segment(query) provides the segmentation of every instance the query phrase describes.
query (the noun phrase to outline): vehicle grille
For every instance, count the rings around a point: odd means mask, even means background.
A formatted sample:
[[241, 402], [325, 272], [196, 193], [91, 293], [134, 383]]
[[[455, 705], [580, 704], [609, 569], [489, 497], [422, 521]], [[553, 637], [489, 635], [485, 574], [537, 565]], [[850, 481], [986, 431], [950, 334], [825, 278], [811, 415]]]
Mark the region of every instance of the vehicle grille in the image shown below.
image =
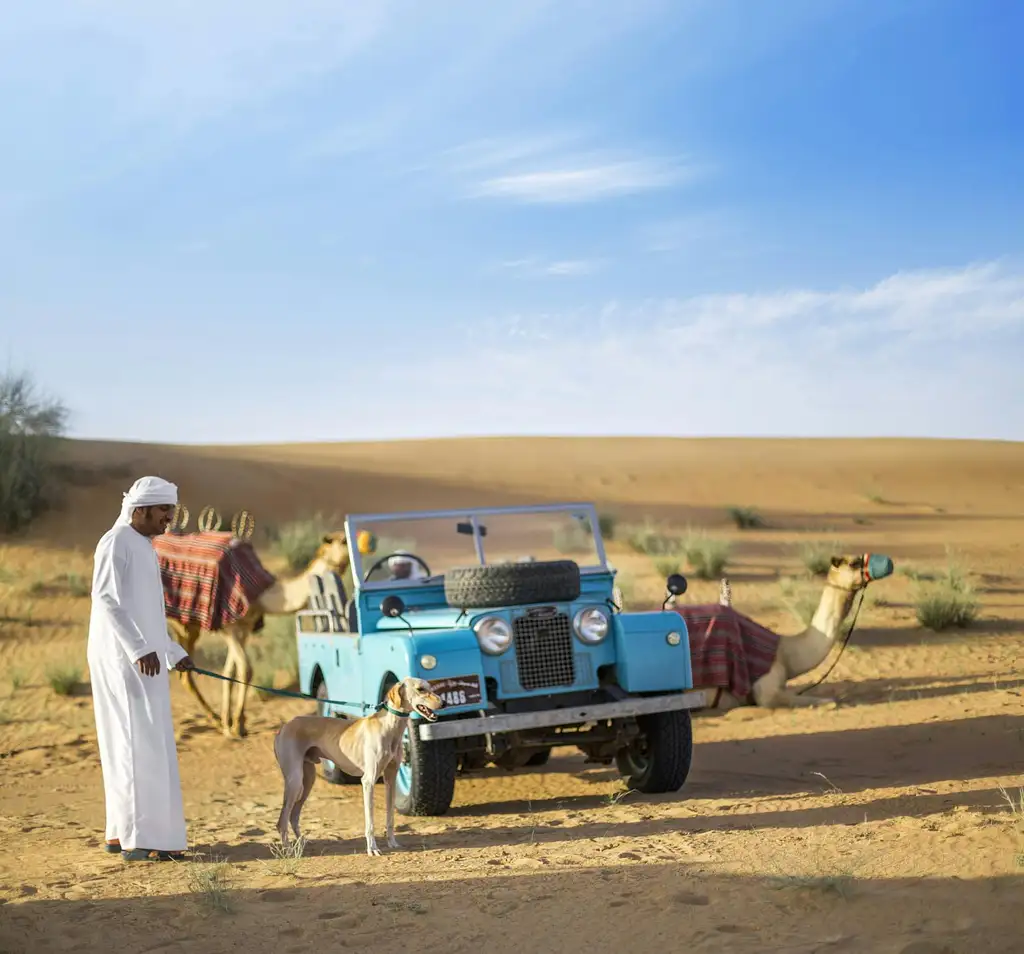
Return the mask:
[[548, 687], [573, 685], [575, 678], [575, 673], [572, 634], [568, 615], [559, 613], [545, 616], [528, 615], [515, 619], [513, 627], [520, 685], [527, 691]]

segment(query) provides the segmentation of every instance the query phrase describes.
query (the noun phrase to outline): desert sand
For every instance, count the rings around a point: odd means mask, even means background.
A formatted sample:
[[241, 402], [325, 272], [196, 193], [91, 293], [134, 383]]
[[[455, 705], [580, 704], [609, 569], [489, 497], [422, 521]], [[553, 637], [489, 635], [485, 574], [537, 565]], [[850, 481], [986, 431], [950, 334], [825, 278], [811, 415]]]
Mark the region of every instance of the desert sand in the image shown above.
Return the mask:
[[[72, 441], [66, 450], [78, 476], [61, 509], [42, 519], [24, 539], [0, 540], [0, 952], [217, 952], [397, 951], [590, 953], [656, 950], [926, 954], [1024, 951], [1024, 721], [1020, 659], [1024, 638], [1024, 444], [952, 441], [608, 440], [476, 440], [352, 445], [178, 448]], [[785, 711], [742, 710], [696, 718], [694, 771], [680, 794], [652, 797], [629, 793], [613, 767], [585, 764], [579, 752], [558, 749], [546, 766], [509, 773], [494, 769], [460, 781], [448, 816], [398, 820], [404, 850], [369, 859], [364, 853], [359, 789], [318, 782], [303, 814], [308, 843], [301, 860], [274, 856], [281, 788], [270, 746], [276, 727], [311, 703], [253, 695], [248, 710], [249, 737], [233, 743], [209, 727], [176, 680], [172, 688], [187, 818], [198, 861], [132, 866], [102, 852], [103, 800], [84, 653], [89, 600], [53, 583], [64, 573], [89, 575], [95, 539], [111, 524], [130, 480], [153, 471], [177, 482], [194, 517], [205, 504], [252, 510], [261, 526], [324, 513], [585, 499], [619, 520], [610, 558], [631, 580], [631, 607], [654, 605], [662, 587], [649, 557], [630, 551], [622, 528], [650, 519], [667, 528], [699, 527], [734, 544], [729, 574], [736, 608], [787, 634], [801, 627], [782, 599], [785, 577], [800, 578], [799, 547], [809, 541], [836, 541], [843, 552], [884, 551], [896, 561], [896, 574], [871, 586], [851, 646], [816, 694], [839, 700], [837, 708]], [[936, 633], [919, 626], [914, 613], [915, 574], [944, 569], [950, 550], [966, 571], [982, 605], [972, 626]], [[70, 696], [54, 693], [45, 675], [54, 664], [81, 668], [83, 685]], [[768, 526], [739, 531], [725, 509], [732, 504], [757, 508]], [[717, 583], [693, 581], [684, 601], [715, 600]], [[378, 787], [378, 826], [383, 826], [383, 789]]]

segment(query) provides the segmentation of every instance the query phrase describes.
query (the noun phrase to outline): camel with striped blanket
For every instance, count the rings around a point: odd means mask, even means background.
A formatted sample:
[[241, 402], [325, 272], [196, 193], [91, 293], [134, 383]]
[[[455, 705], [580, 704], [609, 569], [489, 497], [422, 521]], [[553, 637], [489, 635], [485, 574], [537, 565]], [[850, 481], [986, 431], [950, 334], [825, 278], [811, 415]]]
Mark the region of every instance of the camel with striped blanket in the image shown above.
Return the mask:
[[727, 579], [722, 581], [719, 603], [703, 605], [678, 605], [671, 607], [686, 620], [689, 637], [694, 688], [706, 690], [709, 710], [727, 711], [740, 706], [755, 705], [767, 708], [790, 707], [830, 704], [832, 700], [798, 694], [787, 686], [787, 682], [811, 671], [824, 662], [839, 636], [857, 594], [873, 581], [893, 573], [893, 563], [889, 557], [876, 554], [832, 557], [820, 603], [803, 633], [782, 637], [733, 609], [731, 587]]
[[[241, 684], [222, 681], [221, 712], [219, 716], [205, 699], [195, 683], [195, 676], [190, 670], [180, 674], [186, 688], [227, 738], [241, 739], [245, 734], [245, 704], [254, 669], [246, 651], [246, 645], [253, 632], [259, 629], [265, 615], [290, 615], [306, 608], [309, 602], [311, 577], [333, 572], [342, 577], [349, 564], [349, 552], [344, 533], [339, 531], [324, 536], [314, 557], [303, 571], [291, 577], [276, 577], [265, 570], [252, 552], [247, 557], [252, 566], [246, 568], [253, 580], [248, 581], [248, 593], [232, 592], [232, 606], [226, 606], [227, 598], [206, 598], [207, 605], [217, 601], [219, 611], [214, 616], [214, 607], [206, 606], [206, 626], [194, 610], [195, 596], [188, 607], [179, 593], [186, 592], [180, 585], [188, 570], [182, 570], [183, 559], [174, 552], [175, 540], [170, 534], [154, 539], [164, 583], [168, 625], [172, 635], [191, 656], [203, 633], [217, 631], [227, 644], [227, 656], [222, 673], [225, 677], [239, 679]], [[243, 553], [249, 544], [234, 541], [232, 546]]]

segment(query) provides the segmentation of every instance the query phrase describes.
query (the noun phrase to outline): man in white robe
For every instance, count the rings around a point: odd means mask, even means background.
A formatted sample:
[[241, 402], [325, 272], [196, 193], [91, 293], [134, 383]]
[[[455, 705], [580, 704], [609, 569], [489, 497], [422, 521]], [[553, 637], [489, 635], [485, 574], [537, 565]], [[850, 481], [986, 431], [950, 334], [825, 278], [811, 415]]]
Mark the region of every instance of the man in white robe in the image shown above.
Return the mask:
[[101, 538], [95, 550], [91, 616], [87, 651], [106, 806], [106, 850], [129, 860], [167, 860], [188, 849], [167, 673], [161, 674], [162, 668], [182, 670], [194, 667], [186, 652], [168, 633], [159, 565], [150, 538], [166, 530], [177, 502], [177, 486], [157, 477], [142, 477], [126, 492], [118, 521]]

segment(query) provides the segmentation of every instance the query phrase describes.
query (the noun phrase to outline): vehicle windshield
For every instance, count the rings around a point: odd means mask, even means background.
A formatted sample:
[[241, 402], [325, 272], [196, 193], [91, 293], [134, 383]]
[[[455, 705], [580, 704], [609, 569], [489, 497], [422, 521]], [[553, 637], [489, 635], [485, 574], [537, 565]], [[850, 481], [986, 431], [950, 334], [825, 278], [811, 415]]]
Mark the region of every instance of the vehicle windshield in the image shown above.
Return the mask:
[[375, 553], [353, 555], [358, 562], [362, 581], [369, 583], [392, 581], [400, 584], [428, 578], [439, 578], [455, 567], [481, 565], [473, 521], [480, 527], [479, 540], [486, 564], [572, 559], [582, 567], [603, 566], [596, 543], [590, 510], [552, 510], [491, 513], [478, 511], [464, 515], [429, 516], [391, 519], [353, 518], [351, 529], [354, 539], [367, 530], [376, 540]]

